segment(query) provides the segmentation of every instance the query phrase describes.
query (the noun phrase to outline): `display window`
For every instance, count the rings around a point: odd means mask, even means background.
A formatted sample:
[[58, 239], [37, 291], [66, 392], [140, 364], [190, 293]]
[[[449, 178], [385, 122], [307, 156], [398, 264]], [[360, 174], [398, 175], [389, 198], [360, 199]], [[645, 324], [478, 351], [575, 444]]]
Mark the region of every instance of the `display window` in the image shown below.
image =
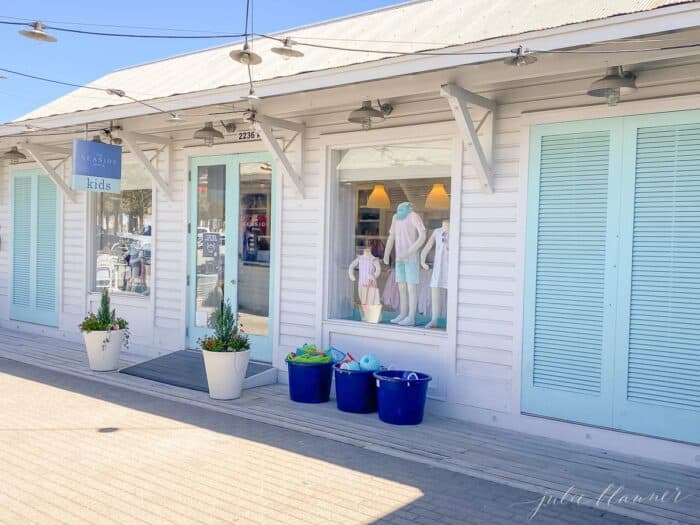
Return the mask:
[[451, 139], [421, 142], [353, 148], [333, 151], [336, 180], [334, 196], [334, 233], [331, 237], [331, 270], [329, 308], [329, 318], [406, 327], [423, 327], [439, 330], [446, 330], [449, 257], [449, 233], [452, 145]]
[[139, 164], [122, 164], [121, 193], [99, 193], [95, 195], [94, 236], [94, 279], [92, 289], [97, 292], [107, 289], [112, 293], [125, 293], [145, 296], [150, 294], [151, 282], [151, 262], [153, 253], [152, 234], [152, 220], [153, 208], [152, 181], [149, 175]]

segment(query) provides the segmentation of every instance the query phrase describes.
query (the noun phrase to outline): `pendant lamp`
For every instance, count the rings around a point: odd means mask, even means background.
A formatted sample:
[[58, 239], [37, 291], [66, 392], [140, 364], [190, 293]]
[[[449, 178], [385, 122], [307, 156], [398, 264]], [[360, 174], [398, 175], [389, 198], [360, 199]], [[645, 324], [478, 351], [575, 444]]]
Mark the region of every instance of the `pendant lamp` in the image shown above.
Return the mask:
[[390, 199], [387, 193], [384, 185], [380, 184], [375, 184], [375, 185], [367, 200], [366, 207], [369, 208], [386, 209], [390, 209], [391, 207]]
[[196, 131], [193, 136], [194, 139], [199, 139], [203, 140], [206, 146], [212, 146], [215, 139], [223, 139], [223, 134], [214, 128], [212, 122], [206, 122], [203, 128]]
[[296, 58], [303, 57], [304, 53], [292, 47], [294, 43], [290, 38], [285, 38], [283, 41], [283, 45], [281, 46], [272, 47], [271, 51], [286, 58]]
[[18, 150], [17, 146], [13, 146], [13, 147], [2, 155], [2, 159], [7, 160], [12, 164], [17, 164], [21, 161], [28, 159], [23, 153]]
[[56, 37], [52, 35], [45, 32], [44, 30], [46, 26], [40, 22], [37, 21], [30, 24], [31, 29], [23, 29], [19, 31], [21, 35], [31, 39], [44, 42], [48, 42], [52, 43], [57, 41]]
[[425, 209], [439, 209], [444, 210], [450, 208], [450, 201], [449, 196], [443, 183], [435, 183], [427, 196], [425, 203]]
[[591, 85], [587, 93], [590, 96], [606, 98], [609, 106], [615, 106], [622, 95], [629, 94], [637, 90], [635, 81], [636, 77], [632, 72], [624, 72], [622, 66], [615, 66], [613, 67], [608, 67], [605, 77], [595, 81]]
[[234, 50], [229, 53], [230, 57], [234, 60], [242, 64], [247, 65], [256, 65], [262, 63], [262, 58], [257, 54], [250, 50], [247, 41], [243, 48], [239, 50]]

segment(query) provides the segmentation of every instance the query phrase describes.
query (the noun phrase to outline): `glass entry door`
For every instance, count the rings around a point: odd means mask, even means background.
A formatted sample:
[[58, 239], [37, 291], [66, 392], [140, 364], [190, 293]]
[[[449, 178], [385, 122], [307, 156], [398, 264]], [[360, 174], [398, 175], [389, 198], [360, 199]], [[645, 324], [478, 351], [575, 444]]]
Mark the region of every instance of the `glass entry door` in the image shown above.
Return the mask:
[[190, 260], [188, 284], [189, 288], [188, 342], [189, 348], [197, 348], [199, 339], [211, 333], [212, 317], [225, 301], [229, 301], [237, 313], [241, 330], [251, 338], [252, 359], [270, 362], [272, 357], [270, 330], [271, 281], [273, 198], [274, 179], [272, 163], [269, 155], [256, 153], [225, 156], [198, 157], [191, 160], [190, 171]]

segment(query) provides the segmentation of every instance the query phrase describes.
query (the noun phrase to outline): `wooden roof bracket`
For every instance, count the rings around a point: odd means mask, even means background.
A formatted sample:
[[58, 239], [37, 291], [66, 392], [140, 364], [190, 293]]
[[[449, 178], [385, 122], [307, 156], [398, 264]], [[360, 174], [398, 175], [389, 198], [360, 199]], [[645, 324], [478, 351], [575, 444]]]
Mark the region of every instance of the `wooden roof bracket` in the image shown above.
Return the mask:
[[[58, 168], [63, 164], [72, 156], [72, 150], [68, 148], [63, 148], [55, 146], [43, 145], [26, 142], [20, 147], [29, 153], [31, 157], [35, 160], [46, 174], [56, 185], [65, 196], [72, 202], [76, 202], [76, 193], [58, 172]], [[64, 157], [56, 164], [52, 165], [46, 157], [47, 154], [59, 154]]]
[[[164, 193], [168, 200], [172, 200], [171, 190], [169, 185], [172, 162], [172, 142], [170, 138], [150, 134], [146, 134], [123, 130], [116, 132], [141, 164], [151, 176], [160, 190]], [[149, 159], [138, 143], [148, 143], [162, 145], [153, 158]], [[164, 174], [158, 167], [159, 161], [159, 157], [162, 152], [166, 154]], [[152, 163], [156, 160], [156, 166]]]
[[[493, 193], [494, 189], [491, 166], [493, 161], [493, 143], [495, 102], [454, 84], [446, 84], [441, 86], [440, 95], [448, 101], [464, 143], [471, 157], [472, 163], [480, 181], [482, 191], [486, 193]], [[487, 110], [478, 127], [475, 126], [467, 105], [478, 106]], [[483, 129], [481, 139], [478, 132]]]
[[[282, 167], [293, 183], [303, 200], [305, 197], [305, 188], [303, 179], [301, 175], [303, 168], [304, 124], [258, 114], [256, 113], [254, 123], [255, 127], [259, 133], [264, 144], [267, 149], [273, 157]], [[273, 134], [273, 128], [280, 128], [296, 132], [296, 134], [284, 148], [279, 143]], [[296, 162], [298, 170], [294, 168], [286, 152], [286, 151], [293, 140], [298, 140], [298, 146], [296, 152]]]

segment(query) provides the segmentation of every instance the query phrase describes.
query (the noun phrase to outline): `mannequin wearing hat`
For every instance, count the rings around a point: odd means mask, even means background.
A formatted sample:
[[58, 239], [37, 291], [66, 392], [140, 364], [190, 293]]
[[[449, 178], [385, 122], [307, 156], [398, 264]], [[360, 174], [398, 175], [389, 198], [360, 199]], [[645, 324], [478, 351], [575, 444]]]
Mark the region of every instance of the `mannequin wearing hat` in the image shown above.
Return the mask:
[[442, 294], [442, 290], [447, 289], [449, 256], [449, 220], [443, 220], [441, 227], [434, 230], [432, 234], [421, 253], [421, 265], [423, 269], [429, 269], [426, 260], [428, 254], [435, 246], [435, 254], [430, 285], [431, 289], [431, 312], [432, 316], [431, 321], [424, 327], [429, 328], [433, 328], [438, 326], [438, 320], [441, 314]]
[[419, 251], [426, 238], [426, 229], [421, 218], [414, 210], [413, 205], [409, 202], [405, 202], [398, 205], [397, 210], [392, 220], [384, 256], [384, 264], [389, 265], [391, 252], [395, 247], [396, 253], [395, 279], [399, 289], [400, 305], [400, 314], [389, 322], [403, 326], [415, 326], [418, 299], [417, 292], [417, 286], [419, 282], [420, 270]]

